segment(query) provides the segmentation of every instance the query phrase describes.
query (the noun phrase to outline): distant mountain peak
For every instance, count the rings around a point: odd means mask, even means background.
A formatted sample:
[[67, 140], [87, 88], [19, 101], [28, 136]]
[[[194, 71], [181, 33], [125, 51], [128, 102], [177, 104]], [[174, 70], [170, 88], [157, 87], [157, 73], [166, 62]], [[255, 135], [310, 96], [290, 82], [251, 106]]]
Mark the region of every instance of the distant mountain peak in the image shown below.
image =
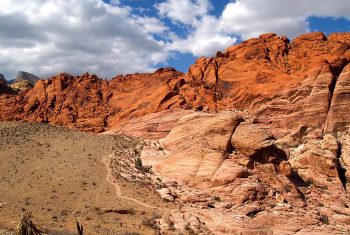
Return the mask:
[[26, 80], [30, 82], [33, 85], [39, 80], [41, 79], [35, 75], [32, 74], [24, 71], [19, 71], [16, 76], [16, 80], [15, 78], [14, 82], [18, 82]]

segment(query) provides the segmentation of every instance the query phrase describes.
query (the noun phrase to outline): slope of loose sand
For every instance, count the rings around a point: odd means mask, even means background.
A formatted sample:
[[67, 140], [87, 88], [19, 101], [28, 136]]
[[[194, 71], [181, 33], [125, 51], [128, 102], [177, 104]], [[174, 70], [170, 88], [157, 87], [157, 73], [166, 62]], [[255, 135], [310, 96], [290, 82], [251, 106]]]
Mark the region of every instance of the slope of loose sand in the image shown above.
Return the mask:
[[[0, 126], [0, 229], [12, 229], [22, 214], [28, 212], [33, 212], [33, 222], [51, 231], [58, 231], [62, 234], [75, 233], [76, 220], [82, 223], [87, 234], [154, 234], [155, 230], [144, 222], [161, 216], [173, 205], [166, 203], [153, 191], [144, 185], [127, 181], [122, 178], [110, 179], [102, 159], [112, 153], [120, 153], [126, 149], [133, 149], [140, 144], [140, 141], [120, 136], [94, 135], [75, 131], [59, 127], [54, 127], [43, 124], [31, 124], [25, 123], [3, 122]], [[106, 209], [125, 210], [121, 213], [111, 212], [106, 214]]]

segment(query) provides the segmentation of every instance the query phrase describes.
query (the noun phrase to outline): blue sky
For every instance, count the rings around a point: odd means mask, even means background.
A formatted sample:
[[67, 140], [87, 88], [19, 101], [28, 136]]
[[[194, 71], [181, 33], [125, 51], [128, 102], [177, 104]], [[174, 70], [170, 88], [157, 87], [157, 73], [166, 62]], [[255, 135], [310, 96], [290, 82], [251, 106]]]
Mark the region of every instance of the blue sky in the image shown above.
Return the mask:
[[[334, 32], [345, 32], [350, 31], [350, 21], [342, 16], [333, 17], [321, 16], [322, 17], [314, 16], [310, 16], [307, 18], [308, 24], [308, 31], [322, 31], [327, 35]], [[135, 9], [135, 13], [143, 13], [149, 16], [157, 17], [157, 10], [154, 6], [162, 2], [158, 0], [120, 0], [121, 4], [127, 5], [134, 9]], [[191, 53], [176, 53], [176, 56], [172, 57], [165, 63], [181, 71], [186, 72], [190, 64], [194, 63], [198, 56], [195, 56]], [[213, 15], [219, 18], [224, 10], [227, 4], [236, 2], [232, 0], [212, 0], [210, 9], [209, 9], [208, 13]], [[188, 30], [186, 27], [182, 27], [168, 19], [164, 19], [163, 22], [175, 32], [180, 36], [184, 37], [188, 34]], [[243, 41], [237, 34], [238, 38], [236, 43]], [[140, 8], [148, 10], [140, 12]], [[335, 0], [333, 4], [337, 4], [337, 0]], [[165, 64], [159, 63], [160, 67]], [[110, 2], [107, 0], [105, 0], [105, 2]]]
[[[198, 57], [191, 53], [185, 52], [187, 53], [177, 53], [172, 57], [165, 63], [159, 63], [159, 66], [169, 66], [173, 67], [182, 72], [187, 72], [189, 65], [193, 64]], [[135, 9], [135, 13], [140, 13], [140, 8], [147, 9], [147, 11], [141, 12], [149, 16], [153, 16], [157, 17], [157, 10], [154, 6], [158, 3], [163, 2], [158, 0], [157, 1], [153, 0], [121, 0], [120, 2], [125, 5], [129, 6], [134, 9]], [[219, 0], [217, 1], [211, 1], [211, 8], [209, 9], [209, 13], [215, 16], [219, 18], [227, 3], [234, 1], [226, 0]], [[168, 26], [181, 37], [186, 37], [188, 34], [188, 29], [177, 24], [173, 24], [171, 20], [167, 19], [163, 19], [167, 26]], [[110, 0], [105, 0], [105, 2], [110, 3]]]
[[12, 79], [18, 70], [28, 71], [44, 78], [64, 71], [76, 75], [86, 72], [94, 73], [104, 78], [111, 78], [118, 74], [141, 72], [153, 72], [156, 68], [170, 66], [185, 72], [192, 63], [200, 56], [212, 56], [219, 50], [223, 50], [229, 46], [263, 33], [275, 32], [279, 35], [285, 35], [292, 39], [298, 35], [312, 31], [322, 31], [326, 34], [350, 31], [350, 0], [344, 0], [189, 0], [67, 0], [63, 1], [53, 0], [17, 0], [15, 5], [12, 0], [0, 0], [0, 71], [8, 79]]

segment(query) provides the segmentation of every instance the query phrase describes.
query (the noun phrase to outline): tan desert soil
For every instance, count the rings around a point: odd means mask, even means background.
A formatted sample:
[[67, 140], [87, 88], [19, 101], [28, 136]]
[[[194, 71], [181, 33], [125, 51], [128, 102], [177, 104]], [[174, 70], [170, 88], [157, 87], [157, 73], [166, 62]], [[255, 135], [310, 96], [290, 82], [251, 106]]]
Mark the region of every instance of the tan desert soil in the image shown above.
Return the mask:
[[96, 135], [74, 131], [60, 127], [54, 127], [44, 124], [36, 124], [8, 122], [1, 122], [0, 127], [0, 229], [10, 230], [14, 228], [18, 220], [23, 213], [32, 212], [34, 223], [56, 234], [76, 234], [76, 220], [82, 224], [87, 234], [154, 234], [155, 230], [146, 222], [159, 217], [175, 206], [170, 203], [165, 202], [152, 190], [143, 184], [129, 182], [120, 177], [112, 178], [102, 161], [111, 154], [125, 154], [125, 150], [133, 151], [142, 145], [141, 141], [120, 136]]

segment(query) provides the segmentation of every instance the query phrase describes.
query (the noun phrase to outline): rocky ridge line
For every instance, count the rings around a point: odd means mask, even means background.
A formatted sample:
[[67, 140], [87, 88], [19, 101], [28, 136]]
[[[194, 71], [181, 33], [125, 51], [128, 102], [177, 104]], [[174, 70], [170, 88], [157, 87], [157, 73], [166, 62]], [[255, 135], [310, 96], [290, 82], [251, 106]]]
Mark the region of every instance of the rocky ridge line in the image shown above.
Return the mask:
[[[64, 73], [48, 79], [37, 82], [34, 88], [18, 95], [3, 94], [0, 99], [1, 114], [0, 120], [19, 120], [39, 122], [47, 122], [57, 125], [62, 125], [86, 131], [100, 132], [116, 128], [125, 120], [168, 109], [176, 108], [218, 111], [237, 109], [250, 111], [255, 114], [257, 122], [272, 126], [275, 135], [279, 137], [286, 135], [290, 129], [296, 129], [307, 122], [309, 128], [317, 135], [324, 133], [334, 133], [348, 128], [350, 116], [346, 111], [342, 111], [346, 105], [347, 84], [350, 56], [349, 33], [337, 33], [326, 36], [322, 33], [310, 33], [296, 38], [291, 42], [285, 37], [280, 37], [274, 34], [266, 34], [227, 48], [225, 52], [218, 52], [215, 57], [198, 59], [185, 75], [171, 68], [160, 69], [153, 73], [118, 76], [109, 81], [101, 80], [97, 76], [86, 74], [75, 77]], [[324, 125], [324, 130], [318, 127]]]

